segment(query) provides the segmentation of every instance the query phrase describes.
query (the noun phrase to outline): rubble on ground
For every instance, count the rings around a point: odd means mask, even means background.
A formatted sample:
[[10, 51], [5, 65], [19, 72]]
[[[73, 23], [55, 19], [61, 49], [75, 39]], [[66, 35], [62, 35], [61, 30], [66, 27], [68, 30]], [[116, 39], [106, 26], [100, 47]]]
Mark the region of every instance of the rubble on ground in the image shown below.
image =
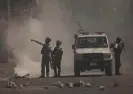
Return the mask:
[[9, 81], [7, 85], [7, 88], [17, 88], [17, 86], [15, 82]]
[[27, 82], [23, 85], [26, 86], [30, 86], [30, 82]]
[[64, 87], [64, 84], [61, 82], [59, 81], [53, 84], [52, 85], [52, 86], [56, 86], [62, 88]]
[[21, 84], [19, 84], [20, 89], [23, 89], [25, 87]]
[[80, 81], [79, 84], [80, 82], [80, 87], [84, 87], [85, 85], [84, 81]]
[[79, 82], [75, 82], [77, 83], [74, 83], [74, 87], [80, 87], [80, 83]]
[[91, 84], [90, 83], [86, 83], [85, 86], [86, 87], [87, 87], [91, 88]]
[[74, 84], [70, 82], [66, 82], [65, 85], [70, 88], [71, 88], [75, 87], [72, 85]]
[[49, 89], [49, 86], [45, 86], [45, 89]]
[[100, 90], [104, 90], [105, 88], [105, 86], [100, 86]]
[[114, 83], [113, 86], [113, 87], [117, 88], [115, 87], [119, 87], [119, 84], [118, 83]]

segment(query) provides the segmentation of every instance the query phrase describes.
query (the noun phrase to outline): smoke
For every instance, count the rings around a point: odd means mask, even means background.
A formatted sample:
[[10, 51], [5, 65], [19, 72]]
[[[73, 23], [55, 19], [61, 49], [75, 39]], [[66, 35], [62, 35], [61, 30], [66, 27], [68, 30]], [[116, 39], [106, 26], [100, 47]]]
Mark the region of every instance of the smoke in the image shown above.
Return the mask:
[[[26, 74], [29, 73], [31, 74], [31, 77], [37, 77], [40, 75], [41, 65], [41, 56], [40, 51], [42, 47], [43, 46], [34, 43], [30, 41], [30, 39], [34, 39], [44, 43], [46, 36], [49, 36], [52, 40], [52, 46], [54, 49], [56, 40], [61, 40], [62, 42], [62, 47], [64, 52], [62, 62], [62, 74], [71, 74], [73, 71], [73, 67], [72, 60], [73, 62], [72, 55], [73, 55], [72, 50], [71, 48], [73, 35], [71, 31], [75, 29], [72, 29], [73, 25], [71, 17], [72, 17], [72, 11], [68, 9], [66, 9], [66, 6], [62, 4], [57, 0], [45, 0], [41, 8], [41, 13], [38, 14], [38, 19], [35, 19], [31, 17], [28, 17], [28, 19], [20, 20], [19, 21], [14, 19], [11, 23], [10, 21], [10, 25], [8, 28], [8, 37], [7, 42], [10, 47], [11, 47], [16, 59], [15, 62], [16, 62], [15, 73], [16, 73], [21, 76]], [[50, 76], [54, 75], [53, 74], [53, 71], [50, 71]]]

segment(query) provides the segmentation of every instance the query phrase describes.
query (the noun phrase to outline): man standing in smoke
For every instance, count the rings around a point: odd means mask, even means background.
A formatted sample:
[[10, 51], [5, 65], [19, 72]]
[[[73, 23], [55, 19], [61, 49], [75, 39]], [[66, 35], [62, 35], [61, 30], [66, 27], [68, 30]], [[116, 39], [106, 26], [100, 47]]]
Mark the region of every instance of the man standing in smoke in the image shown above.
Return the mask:
[[45, 67], [46, 69], [46, 76], [49, 77], [49, 64], [51, 60], [52, 50], [50, 45], [51, 39], [52, 38], [46, 37], [45, 42], [45, 44], [44, 44], [40, 42], [35, 40], [30, 40], [33, 41], [43, 46], [42, 50], [41, 51], [42, 56], [41, 69], [41, 77], [40, 75], [41, 78], [45, 77]]
[[[61, 45], [61, 41], [57, 40], [56, 42], [56, 46], [53, 51], [53, 55], [51, 56], [53, 56], [52, 61], [53, 59], [53, 64], [54, 72], [55, 76], [54, 74], [55, 77], [60, 76], [61, 70], [61, 63], [63, 52], [62, 48], [60, 47]], [[57, 72], [58, 70], [58, 74]]]
[[115, 75], [121, 75], [120, 70], [119, 70], [121, 65], [121, 61], [119, 60], [121, 60], [120, 57], [121, 54], [124, 49], [125, 52], [124, 44], [125, 43], [123, 43], [121, 38], [117, 37], [115, 43], [113, 44], [113, 48], [115, 61]]

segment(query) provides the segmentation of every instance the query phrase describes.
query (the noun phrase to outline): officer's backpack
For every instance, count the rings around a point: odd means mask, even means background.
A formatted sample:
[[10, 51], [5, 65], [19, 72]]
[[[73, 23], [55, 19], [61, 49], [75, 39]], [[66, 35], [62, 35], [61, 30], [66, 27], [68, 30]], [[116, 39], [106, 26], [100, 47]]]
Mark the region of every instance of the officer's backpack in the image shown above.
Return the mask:
[[56, 47], [53, 52], [53, 57], [57, 59], [61, 59], [63, 54], [62, 48], [60, 48]]

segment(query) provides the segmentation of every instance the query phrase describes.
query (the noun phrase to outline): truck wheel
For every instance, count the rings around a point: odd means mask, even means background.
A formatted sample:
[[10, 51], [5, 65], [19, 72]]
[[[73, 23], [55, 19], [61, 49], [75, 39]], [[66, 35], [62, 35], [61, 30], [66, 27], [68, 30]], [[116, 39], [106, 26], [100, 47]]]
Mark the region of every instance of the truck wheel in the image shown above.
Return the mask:
[[107, 76], [112, 76], [112, 63], [110, 62], [106, 65], [105, 70]]
[[79, 63], [81, 62], [77, 61], [74, 61], [74, 72], [75, 76], [80, 76], [80, 64]]

